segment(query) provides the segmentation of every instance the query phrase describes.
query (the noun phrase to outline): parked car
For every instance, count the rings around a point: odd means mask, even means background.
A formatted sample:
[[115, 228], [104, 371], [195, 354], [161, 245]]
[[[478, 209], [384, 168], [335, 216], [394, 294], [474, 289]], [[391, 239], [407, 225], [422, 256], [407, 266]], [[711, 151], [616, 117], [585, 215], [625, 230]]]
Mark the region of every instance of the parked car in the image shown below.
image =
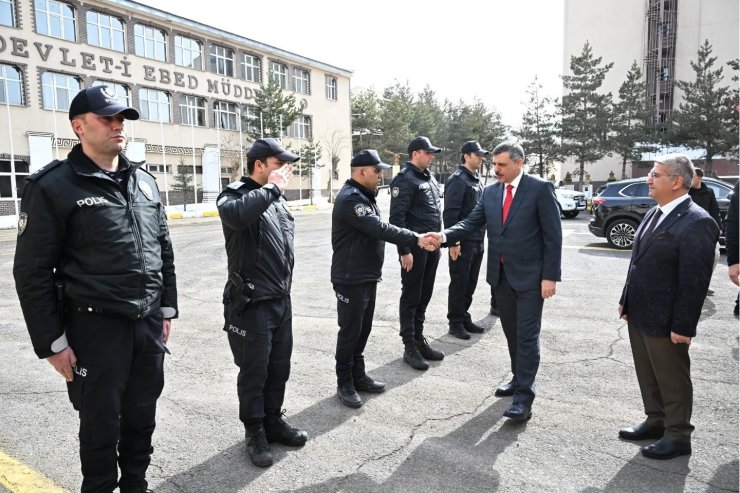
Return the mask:
[[[592, 218], [589, 224], [589, 229], [596, 237], [605, 237], [611, 247], [619, 249], [630, 249], [634, 241], [634, 235], [640, 223], [649, 209], [656, 205], [656, 201], [649, 196], [646, 178], [635, 178], [608, 183], [597, 190], [596, 195], [592, 200]], [[723, 222], [729, 205], [728, 195], [732, 192], [732, 186], [722, 181], [708, 177], [703, 179], [703, 183], [715, 193]], [[724, 227], [722, 227], [720, 246], [724, 245]]]
[[570, 219], [574, 218], [582, 211], [586, 209], [586, 199], [585, 194], [568, 189], [562, 188], [556, 188], [555, 190], [558, 203], [561, 214], [566, 218]]

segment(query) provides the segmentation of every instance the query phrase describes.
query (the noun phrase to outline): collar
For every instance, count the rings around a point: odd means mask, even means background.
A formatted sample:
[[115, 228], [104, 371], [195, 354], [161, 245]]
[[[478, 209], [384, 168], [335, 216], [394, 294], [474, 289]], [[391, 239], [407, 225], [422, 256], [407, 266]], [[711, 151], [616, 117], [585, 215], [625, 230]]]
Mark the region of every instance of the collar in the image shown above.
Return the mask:
[[356, 181], [351, 178], [346, 181], [347, 185], [357, 188], [360, 192], [368, 198], [372, 203], [376, 203], [376, 192], [371, 191]]
[[249, 190], [253, 190], [263, 187], [259, 183], [249, 176], [242, 176], [240, 179], [241, 183], [242, 182], [246, 185]]
[[431, 175], [429, 168], [422, 170], [409, 161], [406, 162], [406, 167], [411, 170], [415, 172], [417, 175], [423, 179], [428, 180], [430, 179]]
[[[523, 168], [520, 173], [510, 184], [514, 186], [514, 190], [518, 190], [521, 181], [524, 173], [523, 172]], [[505, 189], [507, 184], [504, 184]]]
[[467, 175], [468, 176], [475, 181], [478, 182], [480, 181], [480, 174], [477, 172], [473, 172], [468, 169], [464, 164], [458, 164], [458, 169], [460, 169], [464, 171]]
[[686, 193], [668, 203], [664, 205], [659, 207], [662, 212], [663, 216], [666, 217], [677, 207], [686, 200], [690, 198], [687, 192]]
[[[98, 166], [86, 155], [82, 149], [81, 144], [76, 144], [72, 149], [68, 155], [68, 159], [72, 166], [75, 172], [82, 175], [108, 177], [110, 172], [106, 172]], [[127, 175], [133, 173], [143, 162], [132, 162], [123, 154], [119, 154], [118, 169], [115, 173], [123, 173]]]

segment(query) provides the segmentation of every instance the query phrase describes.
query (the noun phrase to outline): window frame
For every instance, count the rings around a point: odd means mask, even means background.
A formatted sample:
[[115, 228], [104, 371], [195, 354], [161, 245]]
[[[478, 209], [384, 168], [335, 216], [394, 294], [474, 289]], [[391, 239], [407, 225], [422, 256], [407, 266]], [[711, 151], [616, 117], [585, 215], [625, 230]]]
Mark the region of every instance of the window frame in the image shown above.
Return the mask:
[[[284, 90], [288, 89], [288, 68], [286, 64], [276, 61], [270, 61], [270, 77], [275, 78], [278, 83], [279, 87]], [[282, 71], [275, 70], [277, 69], [282, 69]]]
[[[114, 15], [108, 14], [94, 10], [91, 10], [86, 13], [85, 19], [88, 36], [87, 41], [89, 45], [120, 52], [126, 52], [126, 24], [123, 19]], [[103, 34], [104, 29], [110, 31], [107, 39], [111, 46], [106, 46], [100, 41], [104, 39]], [[116, 38], [113, 35], [117, 33], [120, 34], [121, 48], [116, 48], [115, 43]], [[108, 26], [100, 24], [100, 17], [107, 18], [109, 22]], [[97, 38], [98, 44], [96, 44], [91, 36], [91, 32], [97, 32]], [[112, 25], [113, 20], [118, 21], [121, 25], [120, 29]], [[96, 23], [90, 20], [91, 15], [97, 16]]]
[[327, 75], [326, 78], [326, 99], [334, 101], [338, 101], [338, 81], [336, 77]]
[[[209, 68], [212, 73], [229, 77], [234, 77], [234, 50], [225, 46], [215, 44], [211, 44], [209, 51]], [[224, 72], [220, 72], [219, 69], [220, 62], [223, 62], [223, 68]], [[224, 54], [219, 53], [218, 50], [223, 50]], [[226, 56], [225, 52], [229, 52], [230, 56]], [[217, 53], [213, 53], [215, 49]]]
[[[207, 127], [206, 105], [206, 101], [203, 97], [186, 94], [181, 94], [179, 103], [181, 122], [184, 125], [196, 127]], [[190, 122], [190, 113], [191, 109], [195, 114], [195, 123]], [[201, 124], [197, 122], [203, 122]]]
[[[175, 65], [196, 70], [203, 70], [203, 43], [196, 39], [180, 34], [174, 34]], [[195, 53], [191, 46], [186, 47], [182, 45], [182, 41], [187, 41], [198, 46], [198, 58], [197, 56], [198, 66], [194, 65], [194, 59], [191, 54]], [[188, 52], [191, 56], [189, 60], [190, 64], [185, 64], [183, 54]]]
[[299, 67], [293, 67], [291, 71], [291, 80], [292, 90], [297, 93], [310, 95], [310, 71]]
[[[249, 53], [243, 53], [241, 60], [243, 79], [251, 82], [260, 83], [262, 79], [262, 58], [256, 55]], [[249, 57], [257, 64], [248, 64], [247, 59]], [[253, 75], [250, 76], [246, 75], [249, 73]], [[256, 71], [256, 77], [254, 74]]]
[[[238, 110], [238, 104], [226, 101], [217, 100], [213, 102], [214, 120], [214, 126], [220, 130], [239, 131], [239, 123], [238, 121], [240, 113]], [[231, 124], [233, 119], [233, 128], [222, 126], [224, 115], [227, 119], [226, 122]], [[225, 105], [226, 109], [223, 109]], [[233, 106], [233, 112], [231, 110]]]
[[[39, 34], [69, 41], [77, 42], [77, 19], [76, 13], [77, 11], [73, 5], [57, 0], [42, 0], [44, 3], [44, 10], [41, 10], [36, 4], [39, 0], [34, 0], [34, 14], [36, 25], [36, 32]], [[64, 20], [71, 21], [72, 25], [72, 29], [71, 38], [67, 35], [65, 27], [68, 25]], [[59, 35], [53, 33], [52, 20], [54, 19], [58, 26]], [[49, 9], [50, 4], [58, 6], [59, 12], [53, 12]], [[63, 10], [66, 7], [71, 13], [71, 17], [66, 16]], [[42, 32], [40, 28], [43, 25], [46, 32]], [[39, 13], [43, 14], [40, 17]]]
[[[22, 70], [13, 64], [0, 63], [0, 105], [21, 106], [25, 106], [24, 93], [24, 83]], [[9, 88], [12, 82], [17, 82], [18, 102], [14, 102], [12, 96], [14, 95]], [[12, 69], [18, 76], [17, 80], [7, 76], [7, 69]], [[6, 103], [5, 96], [7, 91], [9, 102]]]
[[[165, 123], [172, 123], [171, 99], [170, 95], [167, 91], [146, 87], [139, 87], [139, 109], [141, 120]], [[153, 119], [150, 114], [152, 109], [151, 105], [156, 105], [158, 117], [157, 119]], [[166, 112], [167, 119], [163, 120], [160, 116], [162, 107], [166, 104], [167, 114]], [[149, 97], [156, 94], [159, 97], [155, 100]], [[166, 99], [166, 103], [159, 98], [162, 94]]]
[[16, 9], [15, 0], [0, 0], [0, 6], [7, 5], [10, 11], [10, 24], [0, 23], [0, 25], [10, 27], [17, 27], [17, 16]]
[[98, 79], [98, 80], [93, 81], [92, 86], [99, 86], [103, 85], [107, 86], [112, 89], [116, 96], [118, 102], [128, 107], [132, 107], [132, 97], [130, 88], [126, 85], [120, 83], [103, 80]]
[[302, 140], [310, 140], [312, 136], [312, 117], [308, 115], [300, 115], [295, 121], [291, 123], [288, 133], [289, 136], [295, 138]]
[[[134, 54], [146, 58], [167, 63], [167, 36], [165, 30], [153, 26], [141, 23], [134, 23]], [[156, 39], [157, 35], [161, 35], [161, 40]], [[149, 50], [153, 50], [153, 53], [148, 53]], [[161, 57], [158, 49], [161, 49]], [[140, 47], [144, 51], [140, 52]], [[153, 36], [148, 37], [149, 33]]]
[[[82, 88], [82, 82], [80, 78], [76, 76], [68, 74], [52, 71], [44, 71], [41, 75], [42, 97], [42, 108], [54, 111], [69, 111], [69, 106], [74, 97]], [[67, 104], [63, 107], [59, 107], [59, 99], [57, 91], [64, 90], [67, 94]], [[47, 89], [52, 91], [50, 95], [55, 95], [49, 105], [47, 105]], [[64, 86], [57, 84], [58, 77], [63, 77], [67, 80]], [[44, 77], [48, 74], [52, 76], [51, 84], [44, 81]], [[76, 89], [69, 86], [70, 81], [75, 81], [77, 85]]]

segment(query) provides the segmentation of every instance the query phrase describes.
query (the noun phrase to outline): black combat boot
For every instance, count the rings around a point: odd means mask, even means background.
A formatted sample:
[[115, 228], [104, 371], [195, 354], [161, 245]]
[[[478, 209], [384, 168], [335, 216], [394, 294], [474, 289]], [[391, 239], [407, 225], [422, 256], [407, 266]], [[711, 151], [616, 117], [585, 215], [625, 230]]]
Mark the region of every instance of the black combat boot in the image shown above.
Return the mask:
[[426, 338], [423, 337], [420, 341], [417, 341], [418, 350], [421, 356], [425, 359], [431, 361], [440, 361], [444, 359], [444, 353], [435, 349], [431, 348]]
[[268, 442], [278, 442], [285, 445], [292, 446], [301, 446], [306, 443], [308, 436], [307, 432], [303, 430], [299, 430], [288, 425], [282, 418], [285, 414], [285, 410], [267, 410], [264, 422], [264, 429]]
[[462, 324], [457, 323], [455, 324], [451, 324], [449, 328], [449, 334], [457, 338], [464, 340], [468, 340], [471, 338], [470, 334]]
[[247, 428], [246, 435], [247, 445], [246, 445], [248, 454], [251, 461], [255, 466], [262, 467], [270, 467], [273, 463], [273, 456], [265, 434], [265, 430], [263, 426], [259, 425], [254, 425]]
[[464, 322], [464, 327], [467, 332], [472, 333], [482, 333], [484, 332], [484, 328], [480, 326], [479, 326], [470, 320], [466, 319]]
[[420, 353], [418, 348], [416, 344], [410, 344], [405, 346], [405, 349], [403, 357], [403, 361], [408, 364], [413, 368], [417, 370], [425, 371], [429, 369], [429, 364], [424, 359]]

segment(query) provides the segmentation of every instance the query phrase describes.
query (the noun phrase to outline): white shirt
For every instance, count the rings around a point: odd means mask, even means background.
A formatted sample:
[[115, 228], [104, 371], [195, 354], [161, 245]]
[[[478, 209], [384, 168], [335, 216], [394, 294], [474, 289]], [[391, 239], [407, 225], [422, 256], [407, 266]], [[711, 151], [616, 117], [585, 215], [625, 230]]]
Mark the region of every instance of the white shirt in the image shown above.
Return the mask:
[[690, 197], [687, 193], [662, 206], [659, 206], [659, 209], [663, 212], [661, 216], [656, 224], [655, 228], [657, 228], [666, 217], [679, 205]]
[[[516, 192], [518, 188], [523, 175], [523, 168], [522, 170], [518, 176], [513, 180], [511, 184], [513, 187], [511, 191], [512, 191], [512, 200], [515, 196]], [[502, 206], [505, 202], [507, 193], [506, 192], [506, 188], [509, 184], [504, 183], [504, 190], [502, 202]]]

